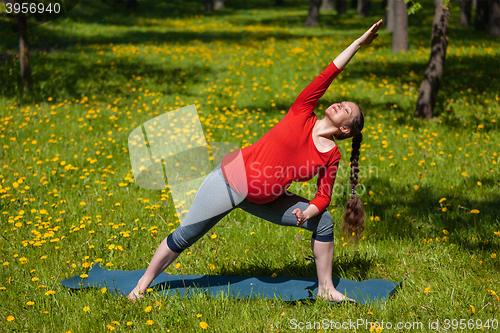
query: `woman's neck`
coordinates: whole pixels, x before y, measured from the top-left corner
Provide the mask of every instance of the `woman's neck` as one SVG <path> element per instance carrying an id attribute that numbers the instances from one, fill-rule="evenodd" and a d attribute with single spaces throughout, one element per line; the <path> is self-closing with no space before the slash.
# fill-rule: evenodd
<path id="1" fill-rule="evenodd" d="M 313 134 L 318 137 L 320 137 L 328 139 L 332 139 L 332 136 L 341 132 L 338 128 L 333 125 L 325 120 L 325 118 L 317 120 L 313 128 Z"/>

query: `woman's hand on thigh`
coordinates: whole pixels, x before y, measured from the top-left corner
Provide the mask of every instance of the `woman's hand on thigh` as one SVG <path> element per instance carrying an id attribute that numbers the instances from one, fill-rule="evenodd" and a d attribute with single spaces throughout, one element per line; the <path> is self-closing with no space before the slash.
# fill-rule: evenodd
<path id="1" fill-rule="evenodd" d="M 291 212 L 296 216 L 297 220 L 297 226 L 301 226 L 303 224 L 307 221 L 307 219 L 305 215 L 300 208 L 296 208 Z"/>

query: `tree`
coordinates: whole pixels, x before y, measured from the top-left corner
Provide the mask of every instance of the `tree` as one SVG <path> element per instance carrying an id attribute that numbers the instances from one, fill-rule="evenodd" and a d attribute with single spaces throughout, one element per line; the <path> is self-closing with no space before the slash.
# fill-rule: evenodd
<path id="1" fill-rule="evenodd" d="M 435 11 L 433 21 L 433 25 L 431 41 L 431 50 L 430 59 L 420 87 L 415 114 L 416 117 L 421 117 L 432 118 L 442 75 L 443 74 L 447 47 L 448 43 L 448 29 L 450 14 L 450 1 L 446 0 L 435 0 Z"/>
<path id="2" fill-rule="evenodd" d="M 14 33 L 17 29 L 18 36 L 19 48 L 19 55 L 21 75 L 23 82 L 23 90 L 26 92 L 33 92 L 33 84 L 31 71 L 30 67 L 29 56 L 29 47 L 27 33 L 26 31 L 27 29 L 26 15 L 21 11 L 18 12 L 20 13 L 12 15 L 17 15 L 17 27 L 13 25 L 13 29 Z M 22 5 L 23 1 L 21 0 L 0 0 L 5 5 L 9 4 L 14 5 L 16 2 Z"/>
<path id="3" fill-rule="evenodd" d="M 321 6 L 320 11 L 332 11 L 335 7 L 335 5 L 334 0 L 322 0 L 322 2 Z"/>
<path id="4" fill-rule="evenodd" d="M 490 26 L 490 36 L 495 37 L 500 37 L 500 0 L 491 0 L 490 13 L 491 13 Z"/>
<path id="5" fill-rule="evenodd" d="M 486 30 L 487 28 L 488 23 L 489 19 L 489 0 L 477 0 L 476 3 L 476 13 L 475 17 L 474 26 L 476 30 Z"/>
<path id="6" fill-rule="evenodd" d="M 399 51 L 406 52 L 408 51 L 408 18 L 407 7 L 406 3 L 402 0 L 394 0 L 393 6 L 394 12 L 394 22 L 392 42 L 392 49 L 394 53 Z"/>
<path id="7" fill-rule="evenodd" d="M 126 9 L 130 11 L 135 11 L 137 8 L 137 0 L 127 0 L 126 3 Z"/>
<path id="8" fill-rule="evenodd" d="M 394 30 L 394 23 L 395 19 L 394 12 L 394 2 L 397 0 L 389 0 L 387 1 L 386 18 L 386 30 L 389 32 L 393 32 Z"/>
<path id="9" fill-rule="evenodd" d="M 204 0 L 205 10 L 206 11 L 213 11 L 214 7 L 214 0 Z"/>
<path id="10" fill-rule="evenodd" d="M 346 13 L 346 9 L 347 5 L 346 4 L 346 0 L 337 0 L 336 3 L 336 9 L 338 14 L 344 14 Z"/>
<path id="11" fill-rule="evenodd" d="M 461 0 L 460 8 L 459 25 L 467 27 L 470 26 L 472 9 L 472 0 Z"/>
<path id="12" fill-rule="evenodd" d="M 309 0 L 309 7 L 308 16 L 305 25 L 307 27 L 313 27 L 318 25 L 319 23 L 320 13 L 319 9 L 321 4 L 321 0 Z"/>
<path id="13" fill-rule="evenodd" d="M 357 10 L 358 16 L 363 17 L 367 17 L 369 14 L 370 9 L 371 5 L 371 1 L 369 0 L 358 0 L 357 5 Z"/>
<path id="14" fill-rule="evenodd" d="M 224 0 L 214 0 L 214 10 L 217 10 L 225 8 L 224 4 Z"/>

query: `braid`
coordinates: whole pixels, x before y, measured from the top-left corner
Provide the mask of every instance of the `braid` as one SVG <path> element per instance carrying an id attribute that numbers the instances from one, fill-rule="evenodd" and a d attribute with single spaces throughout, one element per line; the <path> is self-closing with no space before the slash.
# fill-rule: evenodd
<path id="1" fill-rule="evenodd" d="M 359 170 L 358 163 L 360 152 L 360 146 L 363 138 L 361 133 L 359 133 L 353 137 L 350 162 L 351 160 L 351 175 L 350 180 L 353 193 L 352 197 L 348 201 L 344 215 L 344 219 L 342 228 L 350 237 L 354 232 L 354 237 L 357 239 L 359 235 L 364 229 L 364 205 L 355 193 L 356 188 L 358 184 L 358 176 Z"/>
<path id="2" fill-rule="evenodd" d="M 358 163 L 360 152 L 360 147 L 363 137 L 361 133 L 358 133 L 357 135 L 353 137 L 352 144 L 352 148 L 350 160 L 351 164 L 351 175 L 350 177 L 351 187 L 354 193 L 358 184 L 358 176 L 359 170 Z"/>

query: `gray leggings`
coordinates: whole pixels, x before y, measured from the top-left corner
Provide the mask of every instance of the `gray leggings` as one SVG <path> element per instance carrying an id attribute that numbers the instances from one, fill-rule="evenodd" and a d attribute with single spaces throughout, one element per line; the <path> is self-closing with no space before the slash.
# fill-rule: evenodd
<path id="1" fill-rule="evenodd" d="M 297 218 L 291 213 L 296 207 L 304 211 L 309 205 L 309 200 L 287 191 L 282 195 L 269 203 L 259 204 L 251 202 L 233 190 L 224 177 L 219 164 L 207 177 L 202 183 L 196 194 L 191 207 L 179 227 L 167 237 L 167 244 L 172 251 L 180 253 L 194 243 L 210 230 L 214 225 L 235 208 L 240 208 L 249 213 L 261 218 L 280 225 L 297 227 Z M 326 211 L 306 221 L 301 227 L 313 232 L 313 239 L 324 242 L 333 241 L 333 220 L 331 214 Z"/>

